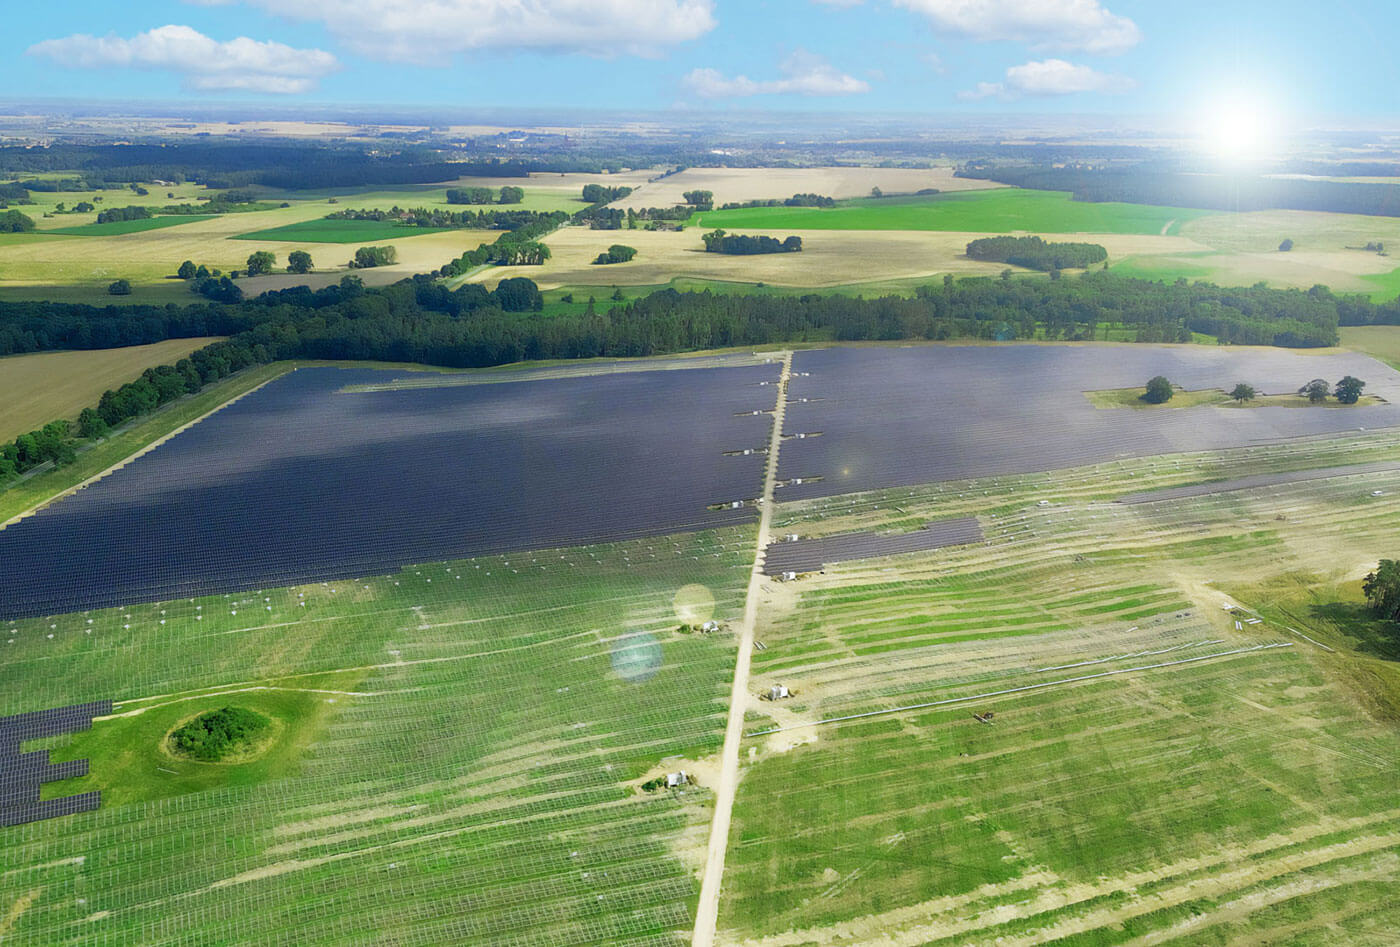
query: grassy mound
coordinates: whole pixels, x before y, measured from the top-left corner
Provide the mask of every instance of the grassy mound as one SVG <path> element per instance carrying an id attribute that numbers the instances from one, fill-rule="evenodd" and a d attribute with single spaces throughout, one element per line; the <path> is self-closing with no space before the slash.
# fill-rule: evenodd
<path id="1" fill-rule="evenodd" d="M 219 762 L 250 747 L 258 737 L 267 731 L 271 725 L 269 718 L 248 709 L 237 707 L 225 707 L 218 710 L 202 714 L 180 727 L 171 734 L 171 745 L 178 754 L 203 762 Z"/>

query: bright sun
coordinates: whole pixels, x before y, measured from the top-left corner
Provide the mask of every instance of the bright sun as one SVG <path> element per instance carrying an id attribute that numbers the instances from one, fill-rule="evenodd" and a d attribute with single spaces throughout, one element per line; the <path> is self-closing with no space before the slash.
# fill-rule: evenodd
<path id="1" fill-rule="evenodd" d="M 1229 96 L 1208 108 L 1200 125 L 1203 149 L 1230 161 L 1246 161 L 1269 157 L 1276 145 L 1276 123 L 1270 109 L 1263 103 L 1246 96 Z"/>

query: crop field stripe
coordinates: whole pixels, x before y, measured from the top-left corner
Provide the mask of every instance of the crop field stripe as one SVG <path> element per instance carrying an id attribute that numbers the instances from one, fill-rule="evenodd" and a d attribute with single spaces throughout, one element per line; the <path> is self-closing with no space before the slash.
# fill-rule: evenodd
<path id="1" fill-rule="evenodd" d="M 1064 685 L 1131 673 L 1178 666 L 1213 659 L 1293 646 L 1291 642 L 1277 642 L 1252 647 L 1220 652 L 1167 662 L 1133 667 L 1040 683 L 985 693 L 874 711 L 784 726 L 750 733 L 749 737 L 754 737 L 853 720 L 876 717 L 988 698 Z"/>
<path id="2" fill-rule="evenodd" d="M 768 545 L 785 409 L 793 356 L 790 351 L 780 354 L 782 369 L 778 384 L 765 469 L 761 510 L 753 559 L 740 629 L 725 737 L 721 754 L 721 781 L 716 790 L 714 814 L 711 824 L 706 859 L 692 940 L 693 947 L 713 947 L 717 930 L 720 893 L 738 778 L 740 745 L 742 741 L 759 599 L 764 580 L 764 553 Z"/>

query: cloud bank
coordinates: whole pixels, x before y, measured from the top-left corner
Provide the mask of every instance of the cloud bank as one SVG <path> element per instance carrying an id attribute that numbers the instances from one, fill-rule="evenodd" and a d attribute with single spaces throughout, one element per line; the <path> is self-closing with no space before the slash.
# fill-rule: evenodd
<path id="1" fill-rule="evenodd" d="M 1003 82 L 980 82 L 974 89 L 961 92 L 958 97 L 965 102 L 993 98 L 1010 101 L 1026 97 L 1052 97 L 1088 92 L 1111 93 L 1123 93 L 1135 88 L 1135 81 L 1122 75 L 1103 73 L 1085 65 L 1071 63 L 1060 59 L 1040 60 L 1008 68 Z"/>
<path id="2" fill-rule="evenodd" d="M 695 69 L 684 78 L 683 83 L 688 90 L 701 98 L 712 99 L 744 97 L 760 95 L 842 96 L 869 92 L 871 88 L 868 82 L 841 72 L 822 58 L 805 52 L 797 52 L 780 65 L 780 78 L 768 80 L 754 80 L 742 75 L 727 77 L 717 70 L 710 68 Z"/>

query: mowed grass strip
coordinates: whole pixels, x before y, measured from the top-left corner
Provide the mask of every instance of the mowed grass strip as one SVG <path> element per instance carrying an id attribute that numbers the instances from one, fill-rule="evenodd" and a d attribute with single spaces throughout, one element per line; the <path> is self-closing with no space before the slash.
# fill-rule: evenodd
<path id="1" fill-rule="evenodd" d="M 410 227 L 388 222 L 361 220 L 321 219 L 301 222 L 237 235 L 231 239 L 261 241 L 345 244 L 404 238 L 447 231 L 453 228 Z"/>
<path id="2" fill-rule="evenodd" d="M 168 340 L 154 344 L 110 349 L 37 353 L 0 358 L 0 390 L 5 393 L 0 403 L 0 441 L 8 440 L 55 420 L 76 418 L 83 408 L 95 406 L 103 393 L 135 379 L 147 368 L 173 363 L 199 349 L 218 341 L 220 336 Z"/>
<path id="3" fill-rule="evenodd" d="M 212 219 L 218 215 L 173 215 L 141 219 L 87 224 L 78 226 L 52 229 L 43 231 L 44 234 L 53 234 L 96 237 L 115 236 L 152 231 Z"/>
<path id="4" fill-rule="evenodd" d="M 699 215 L 698 224 L 707 228 L 782 230 L 896 230 L 974 232 L 1108 233 L 1158 235 L 1176 234 L 1181 224 L 1213 213 L 1194 209 L 1120 203 L 1076 202 L 1068 192 L 1033 191 L 1010 188 L 917 197 L 851 200 L 829 209 L 776 207 L 711 211 Z"/>

